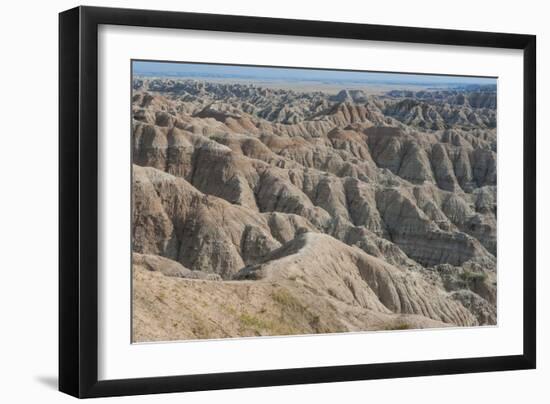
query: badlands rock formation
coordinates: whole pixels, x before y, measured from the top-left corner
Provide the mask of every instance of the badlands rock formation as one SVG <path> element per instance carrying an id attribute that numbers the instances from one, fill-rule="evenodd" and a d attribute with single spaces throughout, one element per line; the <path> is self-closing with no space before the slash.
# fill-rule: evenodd
<path id="1" fill-rule="evenodd" d="M 480 89 L 393 91 L 378 96 L 347 88 L 335 94 L 272 89 L 250 85 L 217 83 L 165 78 L 134 78 L 132 110 L 133 120 L 133 339 L 141 341 L 402 329 L 496 324 L 496 92 Z"/>

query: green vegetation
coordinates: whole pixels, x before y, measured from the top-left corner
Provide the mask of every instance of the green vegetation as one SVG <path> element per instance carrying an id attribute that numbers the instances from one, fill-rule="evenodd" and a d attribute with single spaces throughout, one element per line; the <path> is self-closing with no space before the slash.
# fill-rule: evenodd
<path id="1" fill-rule="evenodd" d="M 281 316 L 285 316 L 285 322 L 288 324 L 291 318 L 295 319 L 296 326 L 292 325 L 291 328 L 303 329 L 304 325 L 298 325 L 307 322 L 312 331 L 318 333 L 331 332 L 331 330 L 324 325 L 320 315 L 310 312 L 303 304 L 286 289 L 280 288 L 271 293 L 273 300 L 281 306 Z"/>
<path id="2" fill-rule="evenodd" d="M 253 315 L 246 313 L 244 313 L 239 316 L 239 320 L 242 326 L 253 329 L 258 330 L 269 330 L 272 324 L 261 319 Z"/>
<path id="3" fill-rule="evenodd" d="M 283 310 L 287 310 L 291 312 L 302 313 L 306 311 L 306 309 L 301 303 L 298 299 L 293 296 L 285 289 L 277 289 L 272 293 L 272 297 L 275 302 L 282 306 Z"/>
<path id="4" fill-rule="evenodd" d="M 412 329 L 412 326 L 409 324 L 403 321 L 400 321 L 395 323 L 389 324 L 383 327 L 383 330 L 405 330 Z"/>
<path id="5" fill-rule="evenodd" d="M 475 282 L 479 281 L 482 282 L 486 280 L 487 278 L 487 274 L 482 272 L 474 272 L 466 270 L 464 272 L 460 274 L 461 279 L 467 282 Z"/>
<path id="6" fill-rule="evenodd" d="M 294 327 L 290 324 L 278 321 L 273 321 L 266 318 L 261 318 L 255 315 L 247 313 L 241 313 L 238 318 L 240 324 L 241 332 L 248 330 L 252 330 L 258 335 L 285 335 L 296 334 L 300 332 L 300 329 Z"/>

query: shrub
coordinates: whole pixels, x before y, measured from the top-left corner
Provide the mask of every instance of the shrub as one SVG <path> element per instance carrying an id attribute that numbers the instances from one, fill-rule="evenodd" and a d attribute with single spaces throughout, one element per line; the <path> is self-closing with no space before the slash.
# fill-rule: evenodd
<path id="1" fill-rule="evenodd" d="M 265 329 L 269 329 L 270 328 L 270 324 L 269 324 L 255 316 L 245 313 L 244 313 L 239 316 L 239 320 L 242 325 L 246 327 L 255 329 L 256 330 Z"/>
<path id="2" fill-rule="evenodd" d="M 412 326 L 409 324 L 403 321 L 399 321 L 399 322 L 389 324 L 384 327 L 383 330 L 405 330 L 412 329 Z"/>
<path id="3" fill-rule="evenodd" d="M 483 272 L 474 272 L 465 270 L 460 276 L 464 281 L 468 282 L 485 281 L 487 278 L 487 274 Z"/>
<path id="4" fill-rule="evenodd" d="M 273 300 L 283 307 L 283 308 L 293 312 L 302 312 L 306 309 L 304 307 L 300 302 L 300 301 L 290 294 L 287 290 L 283 289 L 276 289 L 272 294 Z"/>

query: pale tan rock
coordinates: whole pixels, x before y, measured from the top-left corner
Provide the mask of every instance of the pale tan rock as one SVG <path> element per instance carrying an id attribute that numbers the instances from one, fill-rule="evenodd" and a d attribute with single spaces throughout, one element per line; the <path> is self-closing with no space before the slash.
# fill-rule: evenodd
<path id="1" fill-rule="evenodd" d="M 236 275 L 237 279 L 259 279 L 276 283 L 279 279 L 302 278 L 303 282 L 320 293 L 331 295 L 349 304 L 355 304 L 367 309 L 382 312 L 417 314 L 440 321 L 460 325 L 475 325 L 478 321 L 461 305 L 453 303 L 447 295 L 423 280 L 418 274 L 397 268 L 356 248 L 350 247 L 327 235 L 309 232 L 300 235 L 266 257 L 264 263 L 245 268 Z"/>
<path id="2" fill-rule="evenodd" d="M 453 325 L 495 324 L 496 320 L 496 99 L 491 92 L 393 91 L 380 96 L 347 89 L 334 96 L 322 93 L 272 89 L 237 84 L 161 78 L 135 80 L 132 104 L 133 126 L 133 242 L 140 309 L 136 313 L 136 340 L 330 332 Z M 291 313 L 272 297 L 281 288 L 299 308 Z M 229 301 L 234 312 L 217 315 L 216 303 Z M 161 284 L 173 291 L 161 298 L 172 306 L 168 308 L 155 297 L 162 292 Z M 200 321 L 185 305 L 214 320 Z M 203 309 L 191 302 L 205 291 L 210 297 L 201 297 Z M 289 323 L 274 325 L 283 312 Z M 187 278 L 212 279 L 201 285 Z"/>
<path id="3" fill-rule="evenodd" d="M 135 165 L 133 171 L 134 180 L 133 247 L 136 252 L 159 255 L 172 259 L 193 270 L 199 270 L 227 277 L 236 272 L 248 263 L 253 263 L 259 257 L 278 247 L 280 243 L 272 237 L 267 222 L 263 216 L 258 213 L 237 205 L 233 205 L 220 198 L 204 195 L 184 180 L 152 168 L 144 168 Z"/>
<path id="4" fill-rule="evenodd" d="M 227 338 L 255 336 L 310 334 L 388 330 L 408 330 L 424 328 L 441 328 L 449 325 L 423 316 L 385 313 L 368 310 L 356 305 L 349 305 L 331 296 L 320 296 L 302 284 L 291 280 L 277 284 L 259 281 L 211 281 L 184 279 L 164 276 L 157 271 L 153 272 L 136 265 L 133 271 L 132 341 L 137 342 Z"/>
<path id="5" fill-rule="evenodd" d="M 157 255 L 134 253 L 132 255 L 132 262 L 133 266 L 139 266 L 151 271 L 159 271 L 165 276 L 182 278 L 216 280 L 221 280 L 220 276 L 216 274 L 211 274 L 200 271 L 193 271 L 185 267 L 177 262 Z"/>

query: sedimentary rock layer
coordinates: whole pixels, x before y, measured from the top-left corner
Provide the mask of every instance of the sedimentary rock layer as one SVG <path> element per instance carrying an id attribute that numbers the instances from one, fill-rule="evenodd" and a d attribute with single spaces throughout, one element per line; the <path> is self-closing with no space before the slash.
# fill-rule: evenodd
<path id="1" fill-rule="evenodd" d="M 496 99 L 494 92 L 475 90 L 394 91 L 374 96 L 359 90 L 343 90 L 336 94 L 270 89 L 248 85 L 199 82 L 191 80 L 137 78 L 133 86 L 133 221 L 135 340 L 197 338 L 449 326 L 496 324 Z M 217 307 L 226 299 L 234 312 L 219 315 Z M 279 301 L 284 294 L 294 311 Z M 152 298 L 162 292 L 162 300 Z"/>

